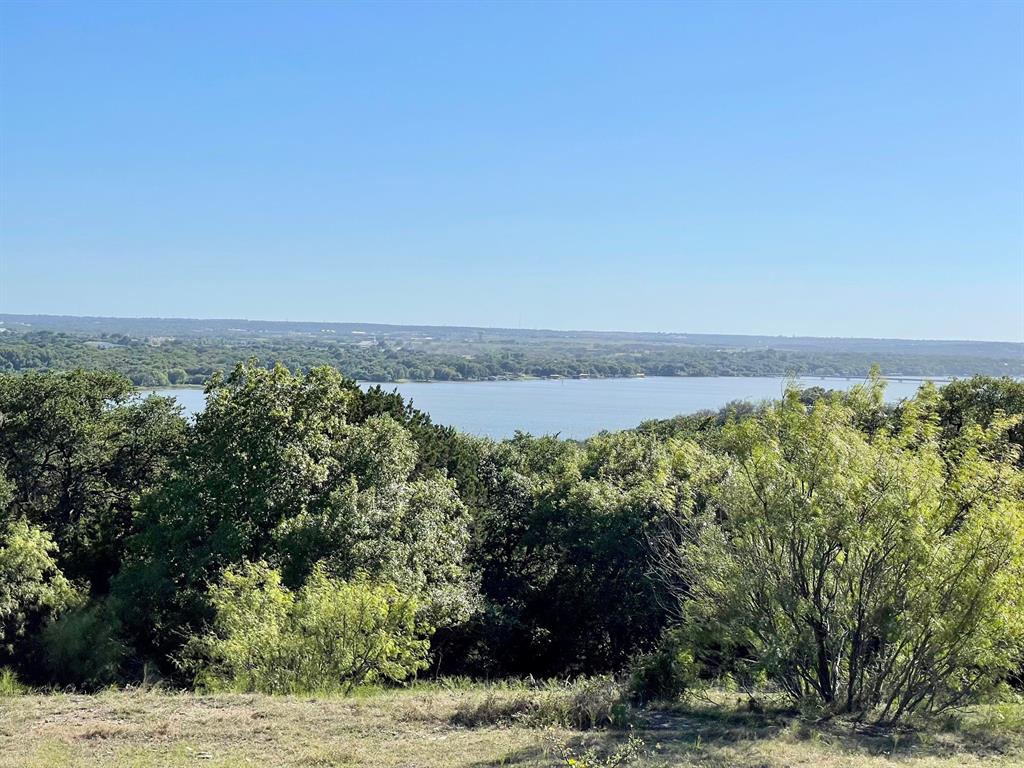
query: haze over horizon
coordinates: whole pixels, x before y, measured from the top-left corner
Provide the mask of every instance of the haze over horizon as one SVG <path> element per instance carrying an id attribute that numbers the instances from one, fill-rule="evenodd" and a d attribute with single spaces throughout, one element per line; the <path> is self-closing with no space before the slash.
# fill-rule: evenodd
<path id="1" fill-rule="evenodd" d="M 134 316 L 88 315 L 75 315 L 56 313 L 14 313 L 0 312 L 0 326 L 5 317 L 39 317 L 95 320 L 215 322 L 219 323 L 232 322 L 279 324 L 329 325 L 407 328 L 435 328 L 439 329 L 462 328 L 477 330 L 571 333 L 640 334 L 657 334 L 691 336 L 725 336 L 786 339 L 803 338 L 832 339 L 852 341 L 860 339 L 867 340 L 941 342 L 969 342 L 999 344 L 1017 344 L 1024 345 L 1024 341 L 990 339 L 860 336 L 829 336 L 809 334 L 786 334 L 743 332 L 722 333 L 711 331 L 633 329 L 617 328 L 562 328 L 531 326 L 505 326 L 474 324 L 443 324 L 424 322 L 399 323 L 342 319 L 322 319 L 251 317 L 207 317 L 138 315 Z"/>
<path id="2" fill-rule="evenodd" d="M 92 316 L 250 318 L 319 322 L 337 316 L 367 323 L 862 338 L 1024 341 L 1024 6 L 1010 3 L 829 5 L 677 4 L 309 4 L 297 15 L 286 4 L 84 3 L 5 3 L 0 11 L 0 312 Z"/>

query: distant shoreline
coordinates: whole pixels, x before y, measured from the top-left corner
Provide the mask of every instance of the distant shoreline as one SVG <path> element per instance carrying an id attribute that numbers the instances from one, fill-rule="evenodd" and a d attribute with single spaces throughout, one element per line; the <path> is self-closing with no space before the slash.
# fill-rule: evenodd
<path id="1" fill-rule="evenodd" d="M 748 379 L 769 379 L 783 381 L 789 378 L 800 379 L 817 379 L 829 381 L 854 381 L 867 379 L 867 373 L 863 376 L 826 376 L 811 374 L 800 374 L 793 376 L 771 376 L 716 374 L 701 376 L 672 376 L 668 375 L 552 377 L 543 377 L 529 376 L 494 379 L 404 379 L 380 381 L 355 380 L 358 385 L 375 386 L 412 384 L 491 384 L 537 382 L 634 380 L 641 379 Z M 932 383 L 947 384 L 957 379 L 970 378 L 965 375 L 946 375 L 930 377 L 915 375 L 903 376 L 882 374 L 883 381 Z M 192 384 L 136 386 L 136 391 L 175 390 L 204 390 L 206 385 Z"/>

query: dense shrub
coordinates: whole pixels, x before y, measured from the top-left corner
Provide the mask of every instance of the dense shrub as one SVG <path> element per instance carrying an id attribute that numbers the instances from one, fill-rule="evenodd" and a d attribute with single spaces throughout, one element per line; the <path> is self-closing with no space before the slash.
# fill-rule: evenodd
<path id="1" fill-rule="evenodd" d="M 437 426 L 394 392 L 362 389 L 330 368 L 299 374 L 250 362 L 210 382 L 207 410 L 187 423 L 169 399 L 139 399 L 126 379 L 97 372 L 0 376 L 0 660 L 27 682 L 93 688 L 112 682 L 137 682 L 146 670 L 187 680 L 175 659 L 206 687 L 270 690 L 344 690 L 363 681 L 403 681 L 430 661 L 436 673 L 566 679 L 629 669 L 631 699 L 678 698 L 701 676 L 729 676 L 741 686 L 770 684 L 817 708 L 891 720 L 976 700 L 1024 675 L 1022 472 L 1024 385 L 1008 379 L 972 379 L 891 406 L 876 385 L 851 393 L 793 392 L 779 405 L 741 404 L 580 441 L 522 435 L 496 443 Z M 603 678 L 601 682 L 551 683 L 481 704 L 473 719 L 599 726 L 628 720 L 627 691 Z M 191 378 L 213 372 L 176 363 Z M 443 375 L 470 375 L 464 360 Z"/>
<path id="2" fill-rule="evenodd" d="M 119 637 L 120 625 L 115 611 L 109 601 L 104 600 L 76 607 L 64 613 L 44 627 L 42 634 L 46 668 L 49 680 L 57 685 L 94 689 L 119 682 L 124 678 L 127 649 Z"/>
<path id="3" fill-rule="evenodd" d="M 194 641 L 188 650 L 198 668 L 197 681 L 203 688 L 274 693 L 320 693 L 347 692 L 358 684 L 404 680 L 425 666 L 429 628 L 417 623 L 417 600 L 389 584 L 375 584 L 362 579 L 347 582 L 329 577 L 322 567 L 316 567 L 306 583 L 293 592 L 282 585 L 280 574 L 261 563 L 227 571 L 221 584 L 211 591 L 215 615 L 212 632 Z"/>
<path id="4" fill-rule="evenodd" d="M 698 681 L 698 667 L 692 651 L 684 641 L 679 631 L 669 630 L 663 636 L 657 648 L 650 652 L 638 655 L 631 664 L 630 689 L 634 698 L 642 703 L 658 700 L 663 701 L 674 701 L 683 697 Z"/>
<path id="5" fill-rule="evenodd" d="M 0 657 L 14 655 L 16 641 L 27 632 L 38 628 L 48 618 L 77 603 L 81 597 L 59 569 L 54 558 L 56 547 L 49 534 L 19 519 L 0 527 Z"/>
<path id="6" fill-rule="evenodd" d="M 588 678 L 580 678 L 563 686 L 554 686 L 548 689 L 547 695 L 543 700 L 537 719 L 544 724 L 557 725 L 583 730 L 602 727 L 623 727 L 630 722 L 631 714 L 626 688 L 611 675 L 596 675 Z"/>
<path id="7" fill-rule="evenodd" d="M 1024 381 L 1008 377 L 995 377 L 978 376 L 954 381 L 942 388 L 937 406 L 941 426 L 947 439 L 958 436 L 971 425 L 989 428 L 998 417 L 1024 413 Z M 1024 419 L 1004 423 L 1009 440 L 1024 449 Z"/>
<path id="8" fill-rule="evenodd" d="M 581 675 L 622 668 L 638 648 L 655 642 L 667 620 L 665 591 L 649 571 L 647 538 L 687 494 L 690 465 L 686 445 L 632 432 L 598 436 L 581 445 L 551 437 L 534 438 L 523 434 L 494 447 L 481 461 L 480 472 L 486 493 L 484 507 L 476 512 L 470 560 L 480 573 L 485 609 L 478 617 L 470 646 L 457 655 L 466 660 L 480 659 L 475 670 L 503 676 L 530 674 L 545 676 Z"/>
<path id="9" fill-rule="evenodd" d="M 1007 441 L 1007 424 L 998 416 L 988 429 L 969 423 L 951 442 L 942 443 L 935 417 L 935 389 L 924 387 L 918 399 L 904 404 L 897 429 L 875 419 L 881 383 L 844 398 L 837 396 L 806 407 L 795 392 L 750 419 L 727 426 L 724 438 L 730 454 L 720 464 L 720 478 L 708 488 L 710 503 L 681 513 L 662 541 L 661 571 L 673 584 L 690 632 L 732 647 L 736 656 L 751 658 L 770 680 L 799 700 L 815 700 L 829 712 L 853 712 L 893 722 L 915 711 L 938 711 L 981 696 L 1010 671 L 1024 642 L 1024 511 L 1021 474 L 1014 469 L 1019 450 Z M 876 424 L 868 434 L 857 425 Z"/>

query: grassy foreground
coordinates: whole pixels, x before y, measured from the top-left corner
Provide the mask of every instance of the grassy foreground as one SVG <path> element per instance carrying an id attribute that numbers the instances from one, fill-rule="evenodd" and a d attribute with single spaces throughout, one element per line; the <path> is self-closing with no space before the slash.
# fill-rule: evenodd
<path id="1" fill-rule="evenodd" d="M 347 698 L 314 698 L 143 692 L 107 692 L 93 696 L 60 694 L 0 697 L 0 767 L 23 768 L 59 766 L 211 766 L 374 766 L 402 768 L 567 765 L 564 749 L 597 749 L 598 760 L 576 764 L 584 768 L 614 764 L 599 758 L 629 740 L 629 731 L 578 731 L 487 722 L 468 725 L 467 713 L 501 709 L 502 699 L 516 694 L 500 689 L 423 687 Z M 914 732 L 854 732 L 850 723 L 810 724 L 784 712 L 749 713 L 732 695 L 720 694 L 716 703 L 708 702 L 674 710 L 648 711 L 639 718 L 631 733 L 644 741 L 645 756 L 623 765 L 765 768 L 777 766 L 914 766 L 1024 766 L 1024 703 L 977 708 L 938 728 Z"/>

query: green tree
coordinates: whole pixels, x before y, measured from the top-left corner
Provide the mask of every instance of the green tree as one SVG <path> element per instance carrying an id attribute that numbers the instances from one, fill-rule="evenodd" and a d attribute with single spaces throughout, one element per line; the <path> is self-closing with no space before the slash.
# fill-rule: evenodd
<path id="1" fill-rule="evenodd" d="M 405 429 L 388 416 L 369 416 L 356 425 L 349 418 L 359 397 L 355 384 L 326 367 L 298 376 L 279 366 L 268 370 L 253 363 L 238 366 L 227 378 L 216 377 L 208 388 L 207 409 L 199 415 L 188 448 L 177 463 L 173 477 L 144 501 L 131 566 L 119 577 L 117 590 L 126 626 L 141 649 L 165 658 L 212 614 L 205 586 L 227 567 L 264 560 L 281 569 L 288 587 L 299 588 L 320 560 L 337 576 L 348 579 L 361 572 L 374 581 L 393 583 L 418 599 L 419 608 L 432 624 L 441 625 L 462 619 L 472 607 L 473 587 L 462 565 L 467 539 L 467 513 L 450 480 L 434 470 L 413 478 L 418 448 Z"/>
<path id="2" fill-rule="evenodd" d="M 659 582 L 651 577 L 647 560 L 647 538 L 682 499 L 688 498 L 689 465 L 684 444 L 631 432 L 599 436 L 581 445 L 551 437 L 535 438 L 523 435 L 494 447 L 480 467 L 487 498 L 475 521 L 471 559 L 481 574 L 481 590 L 487 603 L 476 627 L 479 645 L 464 653 L 491 674 L 577 674 L 619 668 L 638 650 L 654 645 L 666 621 L 665 595 Z"/>
<path id="3" fill-rule="evenodd" d="M 13 487 L 9 502 L 2 511 L 12 519 L 24 519 L 47 532 L 57 545 L 56 562 L 68 578 L 87 583 L 95 593 L 104 593 L 111 577 L 119 570 L 141 493 L 164 478 L 170 458 L 183 445 L 185 424 L 173 399 L 163 398 L 137 399 L 130 381 L 115 374 L 79 371 L 63 374 L 50 373 L 0 376 L 0 463 Z"/>
<path id="4" fill-rule="evenodd" d="M 80 596 L 58 568 L 54 555 L 56 547 L 48 533 L 21 520 L 7 522 L 0 530 L 0 652 L 17 660 L 25 656 L 25 649 L 18 646 L 25 636 L 32 634 L 41 627 L 45 619 L 80 601 Z"/>
<path id="5" fill-rule="evenodd" d="M 1006 440 L 1008 422 L 997 419 L 988 430 L 971 424 L 954 441 L 943 445 L 934 415 L 937 395 L 933 387 L 923 388 L 917 399 L 904 404 L 898 421 L 864 431 L 881 398 L 879 381 L 846 397 L 833 396 L 806 407 L 795 390 L 754 417 L 726 427 L 727 457 L 720 462 L 717 482 L 709 483 L 708 503 L 683 511 L 660 543 L 660 569 L 680 600 L 684 623 L 699 648 L 727 645 L 797 699 L 818 701 L 828 712 L 854 712 L 893 722 L 916 710 L 938 711 L 975 698 L 1004 677 L 1020 653 L 1024 636 L 1024 512 L 1021 475 L 1014 466 L 1018 450 Z"/>
<path id="6" fill-rule="evenodd" d="M 981 376 L 976 376 L 969 379 L 959 379 L 948 384 L 941 389 L 937 408 L 946 439 L 956 437 L 971 423 L 988 429 L 999 416 L 1024 415 L 1024 382 L 1007 377 L 1000 378 Z M 1024 449 L 1024 419 L 1006 422 L 1010 440 Z"/>

